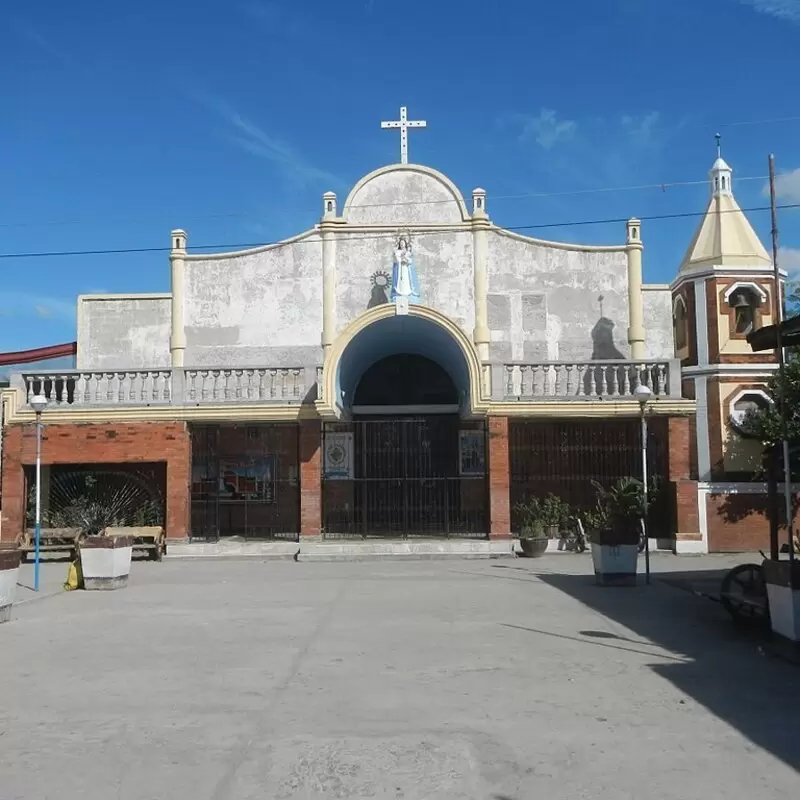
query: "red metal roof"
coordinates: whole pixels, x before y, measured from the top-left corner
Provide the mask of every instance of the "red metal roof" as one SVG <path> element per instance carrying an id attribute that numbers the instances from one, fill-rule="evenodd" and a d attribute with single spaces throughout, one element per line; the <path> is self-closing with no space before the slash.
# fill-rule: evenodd
<path id="1" fill-rule="evenodd" d="M 23 351 L 0 353 L 0 366 L 31 363 L 62 357 L 75 356 L 77 352 L 77 342 L 71 342 Z"/>

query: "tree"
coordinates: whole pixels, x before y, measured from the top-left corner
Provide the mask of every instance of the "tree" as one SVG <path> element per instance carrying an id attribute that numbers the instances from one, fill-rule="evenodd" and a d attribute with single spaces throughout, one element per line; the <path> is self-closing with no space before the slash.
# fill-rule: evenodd
<path id="1" fill-rule="evenodd" d="M 745 417 L 741 425 L 742 430 L 748 435 L 761 441 L 766 450 L 770 450 L 782 440 L 782 429 L 779 411 L 779 403 L 782 398 L 785 400 L 787 412 L 787 430 L 790 447 L 800 446 L 800 358 L 787 358 L 784 373 L 775 372 L 768 382 L 766 390 L 772 401 L 769 407 L 750 411 Z"/>

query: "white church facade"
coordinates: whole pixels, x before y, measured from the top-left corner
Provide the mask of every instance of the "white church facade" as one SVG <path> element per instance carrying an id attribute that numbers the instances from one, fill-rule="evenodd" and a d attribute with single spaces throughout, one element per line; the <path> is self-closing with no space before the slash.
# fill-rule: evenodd
<path id="1" fill-rule="evenodd" d="M 743 332 L 748 325 L 770 324 L 774 299 L 769 258 L 732 196 L 730 168 L 720 160 L 714 165 L 710 206 L 673 286 L 643 284 L 641 224 L 630 219 L 614 247 L 541 241 L 494 225 L 488 195 L 477 187 L 467 201 L 449 178 L 431 167 L 407 163 L 406 113 L 401 116 L 401 162 L 366 174 L 344 199 L 325 193 L 317 225 L 283 242 L 238 252 L 197 255 L 183 229 L 171 233 L 171 291 L 164 294 L 79 296 L 76 371 L 21 371 L 3 392 L 2 539 L 18 538 L 26 527 L 33 452 L 31 396 L 44 392 L 48 400 L 43 458 L 48 510 L 53 512 L 77 473 L 129 474 L 160 503 L 169 542 L 236 536 L 320 542 L 339 539 L 464 537 L 504 549 L 516 533 L 515 505 L 531 495 L 556 494 L 577 510 L 592 505 L 591 482 L 641 474 L 640 403 L 633 394 L 640 382 L 650 387 L 648 454 L 660 487 L 650 531 L 661 546 L 685 553 L 728 548 L 726 538 L 743 543 L 734 523 L 720 522 L 728 474 L 743 472 L 753 443 L 733 448 L 728 416 L 760 396 L 774 359 L 749 354 Z"/>

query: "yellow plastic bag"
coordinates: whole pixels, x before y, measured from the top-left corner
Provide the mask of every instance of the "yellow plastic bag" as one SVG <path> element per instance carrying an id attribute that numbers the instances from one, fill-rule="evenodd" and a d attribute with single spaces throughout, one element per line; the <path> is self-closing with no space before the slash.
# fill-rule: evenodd
<path id="1" fill-rule="evenodd" d="M 69 564 L 69 566 L 67 578 L 63 588 L 67 591 L 79 589 L 82 587 L 82 577 L 79 558 L 74 561 Z"/>

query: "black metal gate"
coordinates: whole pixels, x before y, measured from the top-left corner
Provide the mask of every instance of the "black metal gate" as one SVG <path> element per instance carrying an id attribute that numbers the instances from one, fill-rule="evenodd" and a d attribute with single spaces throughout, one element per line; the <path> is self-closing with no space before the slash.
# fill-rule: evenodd
<path id="1" fill-rule="evenodd" d="M 408 418 L 379 418 L 361 419 L 345 425 L 326 425 L 323 429 L 323 531 L 326 538 L 369 538 L 453 537 L 484 538 L 487 534 L 486 432 L 484 423 L 464 423 L 455 415 L 437 415 Z M 327 456 L 334 435 L 337 442 L 352 441 L 352 464 L 349 474 L 338 473 L 334 479 L 327 469 Z"/>

